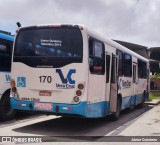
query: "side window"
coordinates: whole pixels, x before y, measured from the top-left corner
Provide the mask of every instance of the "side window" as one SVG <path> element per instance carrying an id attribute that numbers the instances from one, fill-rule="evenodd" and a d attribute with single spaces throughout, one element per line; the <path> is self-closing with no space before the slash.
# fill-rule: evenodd
<path id="1" fill-rule="evenodd" d="M 143 65 L 141 60 L 138 60 L 138 78 L 142 78 L 143 76 L 143 71 L 142 67 Z"/>
<path id="2" fill-rule="evenodd" d="M 7 52 L 7 48 L 6 44 L 5 44 L 1 42 L 0 45 L 0 53 L 2 54 L 6 54 Z"/>
<path id="3" fill-rule="evenodd" d="M 96 57 L 103 58 L 103 43 L 96 41 L 94 41 L 94 56 Z"/>
<path id="4" fill-rule="evenodd" d="M 105 72 L 105 61 L 104 48 L 104 44 L 100 41 L 93 38 L 89 38 L 89 58 L 90 72 L 93 74 L 103 75 Z"/>
<path id="5" fill-rule="evenodd" d="M 12 47 L 13 43 L 12 42 L 1 39 L 0 40 L 0 70 L 3 71 L 10 71 L 11 69 L 11 55 Z"/>
<path id="6" fill-rule="evenodd" d="M 130 55 L 126 53 L 124 55 L 124 76 L 129 77 L 133 76 L 132 75 L 132 59 L 131 55 Z"/>
<path id="7" fill-rule="evenodd" d="M 123 76 L 123 52 L 119 50 L 116 51 L 118 52 L 116 52 L 118 56 L 118 76 Z"/>
<path id="8" fill-rule="evenodd" d="M 136 83 L 136 64 L 133 64 L 133 83 Z"/>
<path id="9" fill-rule="evenodd" d="M 110 55 L 106 55 L 106 83 L 110 82 L 109 81 L 110 73 Z"/>
<path id="10" fill-rule="evenodd" d="M 145 78 L 146 80 L 147 76 L 147 66 L 146 62 L 141 61 L 143 60 L 138 60 L 138 77 L 141 78 Z"/>
<path id="11" fill-rule="evenodd" d="M 147 66 L 146 62 L 143 62 L 143 78 L 146 79 L 147 77 Z"/>
<path id="12" fill-rule="evenodd" d="M 116 57 L 112 57 L 112 63 L 111 76 L 111 83 L 116 83 L 117 81 L 117 58 Z"/>

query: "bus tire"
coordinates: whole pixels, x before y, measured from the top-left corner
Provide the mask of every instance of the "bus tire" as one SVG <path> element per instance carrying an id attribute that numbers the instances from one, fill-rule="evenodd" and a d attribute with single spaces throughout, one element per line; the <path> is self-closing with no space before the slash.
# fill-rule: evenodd
<path id="1" fill-rule="evenodd" d="M 0 120 L 4 121 L 12 119 L 15 115 L 16 113 L 16 111 L 11 109 L 10 102 L 10 92 L 7 92 L 7 93 L 3 95 L 0 101 Z"/>
<path id="2" fill-rule="evenodd" d="M 118 97 L 117 102 L 117 111 L 113 113 L 112 113 L 111 117 L 112 121 L 117 121 L 119 119 L 121 110 L 121 101 L 120 97 Z"/>
<path id="3" fill-rule="evenodd" d="M 138 103 L 138 108 L 140 108 L 140 109 L 144 107 L 145 98 L 146 94 L 145 91 L 144 91 L 142 99 L 142 101 L 139 105 Z"/>

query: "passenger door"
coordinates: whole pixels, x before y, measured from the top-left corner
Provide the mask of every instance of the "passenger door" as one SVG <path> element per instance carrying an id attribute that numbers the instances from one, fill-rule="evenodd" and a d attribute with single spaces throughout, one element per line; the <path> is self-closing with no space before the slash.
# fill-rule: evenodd
<path id="1" fill-rule="evenodd" d="M 137 86 L 138 81 L 137 70 L 137 64 L 135 63 L 133 63 L 133 93 L 134 95 L 138 93 Z"/>
<path id="2" fill-rule="evenodd" d="M 88 94 L 88 100 L 91 104 L 94 103 L 101 102 L 105 100 L 105 58 L 104 47 L 104 43 L 96 39 L 92 38 L 90 38 L 89 41 L 89 67 L 90 71 L 89 75 Z"/>
<path id="3" fill-rule="evenodd" d="M 106 59 L 105 63 L 106 71 L 105 70 L 106 74 L 106 96 L 105 94 L 106 98 L 106 101 L 109 102 L 110 100 L 110 88 L 111 84 L 110 86 L 111 78 L 111 67 L 112 55 L 108 53 L 106 53 Z"/>
<path id="4" fill-rule="evenodd" d="M 117 70 L 118 66 L 117 61 L 117 56 L 113 55 L 112 56 L 112 61 L 111 76 L 111 81 L 110 96 L 110 112 L 112 112 L 112 113 L 117 111 L 117 95 L 118 91 L 117 80 Z"/>

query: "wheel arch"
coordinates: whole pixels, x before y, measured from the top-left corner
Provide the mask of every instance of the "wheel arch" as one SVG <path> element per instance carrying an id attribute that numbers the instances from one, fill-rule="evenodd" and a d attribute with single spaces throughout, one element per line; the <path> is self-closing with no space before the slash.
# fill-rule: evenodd
<path id="1" fill-rule="evenodd" d="M 145 101 L 147 98 L 147 90 L 143 90 L 143 97 Z"/>
<path id="2" fill-rule="evenodd" d="M 117 99 L 120 99 L 120 102 L 122 106 L 122 94 L 120 92 L 117 96 Z"/>
<path id="3" fill-rule="evenodd" d="M 8 93 L 10 93 L 10 88 L 6 90 L 2 95 L 0 99 L 0 100 L 4 97 L 6 97 L 4 96 Z"/>

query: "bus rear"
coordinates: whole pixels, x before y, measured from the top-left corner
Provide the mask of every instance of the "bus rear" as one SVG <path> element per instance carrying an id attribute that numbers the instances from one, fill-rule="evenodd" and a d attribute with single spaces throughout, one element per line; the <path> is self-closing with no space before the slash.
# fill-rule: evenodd
<path id="1" fill-rule="evenodd" d="M 87 96 L 87 85 L 88 75 L 86 75 L 88 72 L 88 57 L 85 56 L 88 54 L 88 49 L 87 35 L 86 30 L 82 27 L 78 26 L 66 25 L 46 25 L 44 26 L 36 26 L 20 28 L 17 34 L 15 41 L 13 56 L 12 60 L 11 81 L 11 104 L 12 108 L 17 110 L 38 111 L 45 113 L 54 114 L 65 115 L 63 114 L 86 116 Z"/>

